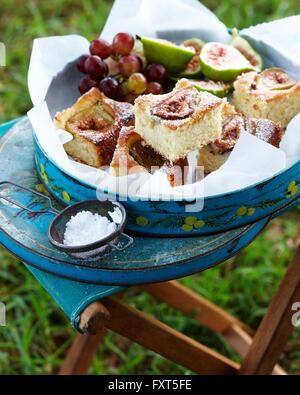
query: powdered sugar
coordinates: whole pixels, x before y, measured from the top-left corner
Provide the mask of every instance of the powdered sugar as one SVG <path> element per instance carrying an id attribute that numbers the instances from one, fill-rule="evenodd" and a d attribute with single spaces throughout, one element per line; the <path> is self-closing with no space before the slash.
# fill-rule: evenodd
<path id="1" fill-rule="evenodd" d="M 111 218 L 116 224 L 120 224 L 122 222 L 123 216 L 121 210 L 117 207 L 115 207 L 114 211 L 110 212 L 110 210 L 108 213 Z"/>
<path id="2" fill-rule="evenodd" d="M 117 225 L 116 223 L 121 213 L 119 209 L 117 208 L 116 211 L 109 213 L 112 219 L 116 218 L 116 222 L 111 222 L 107 217 L 88 211 L 84 211 L 78 212 L 74 217 L 73 215 L 67 224 L 64 236 L 64 245 L 69 246 L 74 246 L 87 245 L 97 241 L 109 235 L 117 229 Z"/>

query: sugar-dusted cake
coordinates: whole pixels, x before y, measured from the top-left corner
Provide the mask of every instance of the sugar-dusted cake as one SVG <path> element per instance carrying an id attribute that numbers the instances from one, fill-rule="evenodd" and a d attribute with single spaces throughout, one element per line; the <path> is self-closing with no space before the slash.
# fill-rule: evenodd
<path id="1" fill-rule="evenodd" d="M 188 86 L 175 89 L 170 93 L 162 95 L 145 95 L 138 97 L 135 101 L 134 109 L 136 120 L 135 126 L 137 131 L 145 141 L 149 145 L 157 152 L 170 161 L 175 161 L 186 157 L 188 152 L 192 150 L 199 149 L 204 146 L 220 137 L 222 130 L 222 112 L 226 101 L 206 92 L 200 92 L 192 87 Z"/>
<path id="2" fill-rule="evenodd" d="M 117 102 L 108 98 L 96 88 L 93 88 L 78 99 L 76 103 L 71 107 L 61 112 L 57 113 L 54 119 L 56 126 L 69 132 L 73 135 L 73 139 L 64 145 L 66 152 L 76 160 L 97 168 L 103 166 L 110 164 L 116 146 L 120 131 L 123 126 L 132 125 L 134 122 L 133 106 L 128 103 L 123 103 Z"/>
<path id="3" fill-rule="evenodd" d="M 146 172 L 152 173 L 161 168 L 164 170 L 171 186 L 178 186 L 184 184 L 185 177 L 187 173 L 184 168 L 188 166 L 188 161 L 186 158 L 173 162 L 169 161 L 154 150 L 151 146 L 147 145 L 140 135 L 136 132 L 134 127 L 123 127 L 120 133 L 116 149 L 114 153 L 112 161 L 110 165 L 110 171 L 113 176 L 124 176 L 137 173 Z"/>
<path id="4" fill-rule="evenodd" d="M 262 73 L 252 72 L 245 73 L 238 77 L 234 85 L 233 103 L 238 111 L 251 118 L 262 118 L 271 120 L 276 123 L 279 122 L 284 129 L 294 116 L 300 112 L 300 83 L 297 83 L 282 70 L 277 68 L 265 69 Z"/>
<path id="5" fill-rule="evenodd" d="M 135 128 L 133 127 L 124 127 L 121 129 L 117 144 L 110 166 L 110 173 L 115 176 L 124 176 L 130 174 L 142 172 L 146 172 L 147 170 L 145 163 L 141 164 L 142 160 L 141 155 L 136 153 L 137 150 L 141 151 L 142 145 L 142 139 L 140 135 L 135 132 Z"/>
<path id="6" fill-rule="evenodd" d="M 224 118 L 222 128 L 222 136 L 214 142 L 204 147 L 199 151 L 198 160 L 198 166 L 203 166 L 205 173 L 209 173 L 215 171 L 226 162 L 242 131 L 247 131 L 262 140 L 278 148 L 282 138 L 282 130 L 279 123 L 277 124 L 270 120 L 266 119 L 247 119 L 243 116 L 237 113 L 233 113 Z"/>

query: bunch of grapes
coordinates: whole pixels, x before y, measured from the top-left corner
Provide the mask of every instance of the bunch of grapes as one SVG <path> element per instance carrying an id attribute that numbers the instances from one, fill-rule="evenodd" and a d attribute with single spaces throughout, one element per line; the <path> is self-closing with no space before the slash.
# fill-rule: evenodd
<path id="1" fill-rule="evenodd" d="M 135 44 L 135 39 L 131 34 L 122 32 L 115 35 L 112 44 L 102 39 L 96 39 L 92 41 L 89 48 L 91 54 L 80 56 L 77 60 L 77 67 L 79 71 L 86 74 L 80 81 L 78 87 L 81 94 L 85 93 L 93 87 L 98 87 L 106 96 L 115 100 L 133 102 L 138 95 L 146 93 L 159 94 L 164 92 L 164 84 L 166 80 L 167 74 L 165 67 L 159 64 L 150 64 L 145 67 L 142 59 L 134 52 Z"/>

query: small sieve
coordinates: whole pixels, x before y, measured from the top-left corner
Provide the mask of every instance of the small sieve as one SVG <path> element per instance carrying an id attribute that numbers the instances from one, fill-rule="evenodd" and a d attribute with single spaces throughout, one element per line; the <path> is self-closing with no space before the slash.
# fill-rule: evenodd
<path id="1" fill-rule="evenodd" d="M 0 198 L 10 203 L 31 213 L 39 214 L 46 213 L 53 213 L 55 216 L 48 228 L 48 238 L 50 243 L 59 250 L 66 253 L 76 259 L 95 260 L 105 257 L 112 251 L 123 251 L 133 244 L 133 238 L 123 232 L 127 218 L 127 214 L 123 205 L 118 202 L 106 200 L 106 201 L 93 200 L 83 201 L 69 206 L 61 211 L 56 210 L 53 206 L 50 198 L 40 193 L 11 182 L 0 182 L 0 186 L 6 184 L 13 186 L 48 200 L 49 207 L 41 210 L 34 210 L 29 207 L 24 205 L 8 196 L 0 194 Z M 117 207 L 122 216 L 117 224 L 117 229 L 109 234 L 90 244 L 74 246 L 68 246 L 64 244 L 64 236 L 67 224 L 71 217 L 82 211 L 89 211 L 94 214 L 98 214 L 112 220 L 110 213 L 114 212 Z"/>

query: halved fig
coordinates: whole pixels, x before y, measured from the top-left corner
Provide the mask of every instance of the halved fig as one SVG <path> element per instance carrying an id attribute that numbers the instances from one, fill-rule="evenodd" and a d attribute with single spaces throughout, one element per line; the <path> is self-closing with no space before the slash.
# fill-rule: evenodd
<path id="1" fill-rule="evenodd" d="M 167 120 L 179 120 L 187 118 L 194 113 L 195 105 L 195 101 L 197 94 L 194 89 L 190 88 L 189 90 L 183 90 L 173 91 L 169 96 L 156 104 L 152 109 L 152 114 L 160 118 Z"/>
<path id="2" fill-rule="evenodd" d="M 138 37 L 141 41 L 143 45 L 145 57 L 149 63 L 156 63 L 164 65 L 169 73 L 176 75 L 184 70 L 195 54 L 195 50 L 192 48 L 188 48 L 183 46 L 179 46 L 173 43 L 166 40 L 161 39 L 157 39 L 145 37 Z"/>
<path id="3" fill-rule="evenodd" d="M 199 91 L 206 91 L 215 95 L 221 98 L 226 96 L 229 92 L 231 90 L 232 84 L 221 81 L 205 80 L 189 80 L 192 86 L 194 87 Z"/>
<path id="4" fill-rule="evenodd" d="M 265 89 L 276 90 L 281 90 L 288 89 L 295 85 L 296 81 L 289 76 L 285 71 L 280 68 L 269 68 L 260 73 L 256 78 L 256 88 L 261 90 Z"/>
<path id="5" fill-rule="evenodd" d="M 213 80 L 222 81 L 230 81 L 234 80 L 237 76 L 246 71 L 254 70 L 254 67 L 250 63 L 237 49 L 230 45 L 225 44 L 216 42 L 211 42 L 204 45 L 200 54 L 200 59 L 201 69 L 204 75 L 208 78 Z"/>
<path id="6" fill-rule="evenodd" d="M 233 30 L 232 28 L 232 36 L 230 44 L 233 46 L 249 61 L 256 71 L 261 71 L 263 67 L 263 62 L 262 58 L 253 48 L 247 40 L 243 38 L 238 34 L 238 30 L 234 28 Z"/>
<path id="7" fill-rule="evenodd" d="M 194 49 L 195 53 L 192 59 L 188 64 L 186 68 L 183 72 L 179 74 L 178 78 L 193 78 L 195 79 L 201 77 L 202 73 L 201 74 L 200 58 L 199 54 L 200 55 L 203 45 L 204 47 L 204 42 L 201 40 L 196 38 L 192 38 L 185 41 L 181 44 L 185 47 Z"/>

